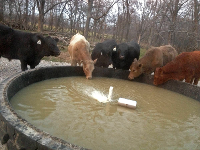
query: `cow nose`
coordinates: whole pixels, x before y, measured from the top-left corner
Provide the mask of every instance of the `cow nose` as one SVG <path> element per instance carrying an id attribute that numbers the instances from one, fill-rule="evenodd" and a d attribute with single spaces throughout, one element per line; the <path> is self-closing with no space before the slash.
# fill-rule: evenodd
<path id="1" fill-rule="evenodd" d="M 120 59 L 124 59 L 124 56 L 120 56 Z"/>
<path id="2" fill-rule="evenodd" d="M 133 80 L 134 78 L 135 77 L 131 77 L 130 75 L 128 76 L 129 80 Z"/>
<path id="3" fill-rule="evenodd" d="M 90 79 L 88 80 L 92 79 L 92 76 L 87 76 L 86 79 Z"/>
<path id="4" fill-rule="evenodd" d="M 54 55 L 55 56 L 59 56 L 61 52 L 60 51 L 54 52 L 53 56 Z"/>
<path id="5" fill-rule="evenodd" d="M 153 84 L 157 86 L 158 85 L 154 80 Z"/>

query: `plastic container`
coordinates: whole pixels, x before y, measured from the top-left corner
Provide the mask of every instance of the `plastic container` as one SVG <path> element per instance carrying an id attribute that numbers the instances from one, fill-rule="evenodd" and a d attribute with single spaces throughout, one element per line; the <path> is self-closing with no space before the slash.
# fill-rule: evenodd
<path id="1" fill-rule="evenodd" d="M 131 108 L 132 109 L 136 109 L 137 101 L 127 99 L 123 98 L 119 98 L 118 103 L 118 105 L 125 107 Z"/>

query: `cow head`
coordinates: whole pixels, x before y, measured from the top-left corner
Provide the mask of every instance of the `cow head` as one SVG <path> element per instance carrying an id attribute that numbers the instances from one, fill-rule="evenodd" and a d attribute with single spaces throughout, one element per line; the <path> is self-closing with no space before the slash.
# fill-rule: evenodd
<path id="1" fill-rule="evenodd" d="M 94 69 L 94 61 L 90 60 L 85 60 L 87 61 L 82 61 L 83 63 L 83 70 L 86 76 L 86 79 L 92 79 L 92 73 Z"/>
<path id="2" fill-rule="evenodd" d="M 135 78 L 136 77 L 140 76 L 143 72 L 143 64 L 142 64 L 138 61 L 137 60 L 136 58 L 135 58 L 130 67 L 130 72 L 128 78 L 131 80 Z"/>
<path id="3" fill-rule="evenodd" d="M 107 68 L 110 64 L 112 64 L 111 56 L 109 54 L 103 53 L 101 52 L 100 56 L 96 59 L 94 60 L 96 61 L 95 66 L 99 67 L 103 67 Z"/>
<path id="4" fill-rule="evenodd" d="M 55 40 L 49 36 L 45 37 L 44 37 L 41 35 L 36 34 L 33 39 L 33 40 L 37 45 L 38 52 L 39 51 L 45 56 L 56 56 L 60 55 L 60 52 L 57 46 L 58 39 L 55 39 Z"/>
<path id="5" fill-rule="evenodd" d="M 155 85 L 159 85 L 164 83 L 168 81 L 169 80 L 174 80 L 183 81 L 185 78 L 185 74 L 180 71 L 180 70 L 173 71 L 171 72 L 172 71 L 167 72 L 163 71 L 163 68 L 159 67 L 161 68 L 156 68 L 154 75 L 154 80 L 153 84 Z"/>
<path id="6" fill-rule="evenodd" d="M 156 68 L 156 70 L 154 74 L 154 80 L 153 84 L 156 85 L 163 84 L 164 83 L 163 78 L 163 72 L 162 68 Z"/>
<path id="7" fill-rule="evenodd" d="M 118 45 L 117 45 L 116 49 L 119 59 L 124 60 L 126 55 L 127 55 L 129 47 L 128 46 L 126 43 L 122 43 Z"/>

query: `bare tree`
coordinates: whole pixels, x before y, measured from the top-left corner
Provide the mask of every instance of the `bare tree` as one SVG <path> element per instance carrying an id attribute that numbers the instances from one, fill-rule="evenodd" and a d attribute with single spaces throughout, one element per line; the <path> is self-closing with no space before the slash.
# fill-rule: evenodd
<path id="1" fill-rule="evenodd" d="M 194 0 L 194 20 L 193 31 L 195 35 L 196 43 L 195 47 L 198 48 L 199 47 L 198 43 L 199 29 L 199 18 L 200 4 L 198 1 L 199 0 Z"/>
<path id="2" fill-rule="evenodd" d="M 92 17 L 92 8 L 94 0 L 88 0 L 88 3 L 87 16 L 85 28 L 84 35 L 86 39 L 88 38 L 88 34 L 90 21 Z"/>
<path id="3" fill-rule="evenodd" d="M 28 23 L 28 12 L 29 8 L 28 10 L 29 2 L 29 0 L 25 0 L 25 4 L 24 13 L 24 25 L 25 29 L 27 29 Z"/>
<path id="4" fill-rule="evenodd" d="M 4 19 L 4 7 L 5 3 L 3 2 L 6 0 L 0 0 L 0 21 L 2 21 L 3 23 Z"/>
<path id="5" fill-rule="evenodd" d="M 45 11 L 45 2 L 47 1 L 43 0 L 36 0 L 39 13 L 38 26 L 38 31 L 41 32 L 43 31 L 44 18 L 45 14 L 46 14 L 52 9 L 56 6 L 62 3 L 65 3 L 69 1 L 69 0 L 68 1 L 64 0 L 66 1 L 60 1 L 56 3 L 51 3 L 51 4 L 48 8 L 47 7 Z"/>
<path id="6" fill-rule="evenodd" d="M 45 15 L 44 8 L 45 4 L 45 0 L 36 0 L 39 13 L 38 26 L 38 31 L 41 32 L 43 31 L 44 15 Z"/>
<path id="7" fill-rule="evenodd" d="M 182 0 L 184 1 L 178 0 L 171 1 L 173 0 L 171 0 L 167 1 L 169 0 L 164 0 L 165 3 L 168 3 L 168 5 L 170 12 L 171 15 L 169 28 L 168 41 L 169 44 L 174 45 L 175 36 L 175 32 L 177 17 L 179 12 L 182 7 L 187 1 L 188 0 Z"/>
<path id="8" fill-rule="evenodd" d="M 117 0 L 113 2 L 108 1 L 104 3 L 109 5 L 107 6 L 109 7 L 103 6 L 107 9 L 103 11 L 102 12 L 99 16 L 95 17 L 92 15 L 92 12 L 94 0 L 88 0 L 88 3 L 87 16 L 85 28 L 84 35 L 87 39 L 88 36 L 89 28 L 91 18 L 95 20 L 99 20 L 101 18 L 105 17 L 108 13 L 111 8 L 112 8 L 115 3 L 117 3 L 118 0 Z"/>
<path id="9" fill-rule="evenodd" d="M 142 3 L 138 0 L 88 0 L 88 3 L 84 0 L 9 0 L 0 0 L 0 21 L 14 28 L 22 27 L 33 30 L 38 26 L 38 31 L 43 32 L 43 26 L 50 30 L 55 29 L 56 32 L 62 27 L 62 31 L 71 32 L 71 34 L 75 34 L 76 32 L 80 32 L 84 34 L 86 38 L 90 36 L 93 36 L 92 40 L 95 41 L 113 37 L 119 42 L 134 40 L 141 44 L 143 46 L 148 47 L 152 45 L 157 46 L 167 44 L 171 44 L 182 51 L 190 51 L 195 49 L 193 48 L 198 48 L 200 43 L 199 23 L 200 15 L 200 4 L 199 0 L 143 0 Z M 112 7 L 115 3 L 117 7 Z"/>

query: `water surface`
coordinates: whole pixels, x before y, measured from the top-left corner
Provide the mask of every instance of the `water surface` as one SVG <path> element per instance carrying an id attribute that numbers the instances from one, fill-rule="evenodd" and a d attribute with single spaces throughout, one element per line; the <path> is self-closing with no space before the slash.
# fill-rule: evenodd
<path id="1" fill-rule="evenodd" d="M 153 149 L 200 149 L 200 103 L 197 101 L 182 95 L 150 85 L 117 79 L 109 78 L 94 78 L 91 80 L 86 80 L 85 77 L 66 77 L 42 81 L 31 85 L 21 90 L 11 99 L 11 103 L 16 112 L 29 122 L 37 127 L 52 135 L 63 139 L 71 143 L 87 148 L 98 150 L 114 150 Z M 117 105 L 117 100 L 121 97 L 137 101 L 137 108 L 134 110 Z M 101 103 L 108 94 L 109 86 L 113 86 L 113 91 L 112 102 L 106 103 Z"/>

